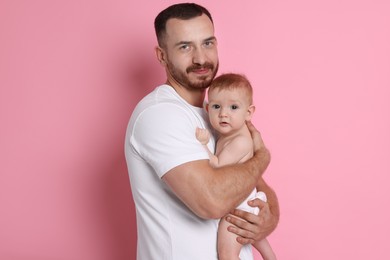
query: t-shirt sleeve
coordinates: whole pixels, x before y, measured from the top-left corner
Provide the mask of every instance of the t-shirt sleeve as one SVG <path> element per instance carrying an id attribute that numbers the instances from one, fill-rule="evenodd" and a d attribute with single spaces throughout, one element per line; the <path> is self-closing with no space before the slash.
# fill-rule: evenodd
<path id="1" fill-rule="evenodd" d="M 160 104 L 147 109 L 141 113 L 134 124 L 133 133 L 130 140 L 134 148 L 140 156 L 150 164 L 160 178 L 167 172 L 173 168 L 187 162 L 209 158 L 207 153 L 203 146 L 199 143 L 195 136 L 196 127 L 202 127 L 200 118 L 188 111 L 174 104 Z"/>

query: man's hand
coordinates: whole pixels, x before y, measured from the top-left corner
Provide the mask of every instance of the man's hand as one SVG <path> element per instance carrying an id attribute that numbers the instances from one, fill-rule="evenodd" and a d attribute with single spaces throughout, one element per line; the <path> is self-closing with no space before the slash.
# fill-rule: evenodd
<path id="1" fill-rule="evenodd" d="M 240 244 L 245 244 L 254 243 L 255 241 L 259 241 L 267 237 L 276 227 L 278 223 L 279 217 L 279 211 L 275 216 L 270 209 L 269 204 L 259 199 L 255 199 L 247 202 L 249 206 L 255 207 L 259 207 L 260 211 L 259 215 L 255 215 L 251 213 L 244 211 L 236 209 L 231 212 L 231 214 L 225 217 L 227 221 L 234 225 L 228 227 L 229 231 L 237 235 L 238 235 L 237 240 Z"/>
<path id="2" fill-rule="evenodd" d="M 255 127 L 252 123 L 251 121 L 246 121 L 247 126 L 250 132 L 252 139 L 253 142 L 254 156 L 258 161 L 259 166 L 260 164 L 259 172 L 260 170 L 261 176 L 264 173 L 270 162 L 271 158 L 269 150 L 267 149 L 264 143 L 260 133 Z"/>
<path id="3" fill-rule="evenodd" d="M 257 184 L 256 189 L 264 192 L 267 197 L 267 202 L 257 199 L 248 201 L 248 205 L 255 207 L 259 207 L 260 211 L 259 215 L 255 215 L 241 210 L 236 209 L 231 212 L 231 214 L 226 217 L 228 222 L 234 224 L 227 229 L 233 233 L 238 235 L 237 241 L 242 244 L 254 243 L 255 241 L 259 241 L 265 238 L 276 228 L 279 221 L 280 212 L 278 200 L 275 191 L 266 183 L 262 177 L 260 177 Z"/>
<path id="4" fill-rule="evenodd" d="M 263 149 L 267 149 L 266 148 L 264 144 L 263 140 L 260 133 L 255 127 L 252 123 L 251 121 L 246 121 L 247 126 L 249 130 L 250 131 L 254 146 L 254 152 L 256 152 Z"/>

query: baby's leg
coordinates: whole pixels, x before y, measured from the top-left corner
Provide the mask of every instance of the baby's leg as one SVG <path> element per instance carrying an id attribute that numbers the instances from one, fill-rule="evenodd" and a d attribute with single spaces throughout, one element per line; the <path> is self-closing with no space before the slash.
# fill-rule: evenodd
<path id="1" fill-rule="evenodd" d="M 253 245 L 262 256 L 264 260 L 275 260 L 277 259 L 275 254 L 272 248 L 267 239 L 264 239 L 260 241 L 256 241 Z"/>
<path id="2" fill-rule="evenodd" d="M 272 248 L 267 239 L 264 239 L 260 241 L 256 241 L 253 245 L 262 256 L 263 258 L 263 260 L 275 260 L 277 259 L 275 254 Z M 267 200 L 266 196 L 264 192 L 257 192 L 255 197 L 266 202 Z M 258 208 L 256 208 L 255 213 L 256 214 L 258 214 Z"/>
<path id="3" fill-rule="evenodd" d="M 218 252 L 219 260 L 231 260 L 229 259 L 240 260 L 239 256 L 242 245 L 236 241 L 237 235 L 232 233 L 227 230 L 227 227 L 232 223 L 228 223 L 223 217 L 219 222 L 218 233 Z M 247 200 L 255 198 L 256 194 L 256 190 L 253 190 L 249 197 L 244 201 L 237 207 L 238 209 L 253 213 L 258 215 L 258 209 L 256 206 L 255 208 L 251 207 L 247 204 Z M 253 212 L 257 210 L 257 213 Z"/>
<path id="4" fill-rule="evenodd" d="M 242 245 L 236 241 L 236 239 L 237 235 L 228 231 L 227 229 L 229 225 L 232 225 L 230 223 L 225 220 L 225 218 L 222 218 L 219 223 L 218 232 L 218 259 L 221 260 L 240 260 L 239 256 Z"/>

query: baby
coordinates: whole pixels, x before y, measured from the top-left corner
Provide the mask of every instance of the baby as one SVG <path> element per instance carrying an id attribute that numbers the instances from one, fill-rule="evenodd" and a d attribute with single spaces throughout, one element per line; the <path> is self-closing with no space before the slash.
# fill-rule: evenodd
<path id="1" fill-rule="evenodd" d="M 217 134 L 216 151 L 214 155 L 207 147 L 210 137 L 210 133 L 205 129 L 196 128 L 196 137 L 208 151 L 210 158 L 210 164 L 214 167 L 220 167 L 225 165 L 244 162 L 253 156 L 253 142 L 245 121 L 250 121 L 256 107 L 252 103 L 253 90 L 247 78 L 242 74 L 224 74 L 214 79 L 208 90 L 208 102 L 205 106 L 209 116 L 210 122 Z M 236 241 L 236 235 L 228 231 L 227 228 L 230 224 L 223 218 L 219 221 L 218 236 L 218 256 L 220 260 L 233 259 L 239 259 L 239 255 L 242 245 Z M 258 198 L 266 202 L 266 194 L 255 189 L 246 200 L 241 203 L 237 208 L 257 215 L 259 212 L 259 207 L 250 207 L 246 201 Z M 276 256 L 267 240 L 263 239 L 254 243 L 253 246 L 258 250 L 265 260 L 275 260 Z"/>

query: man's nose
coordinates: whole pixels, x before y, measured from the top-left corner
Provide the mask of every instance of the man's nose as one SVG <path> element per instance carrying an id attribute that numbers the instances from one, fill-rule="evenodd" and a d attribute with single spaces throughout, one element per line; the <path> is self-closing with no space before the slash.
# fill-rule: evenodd
<path id="1" fill-rule="evenodd" d="M 199 47 L 195 49 L 193 56 L 193 63 L 195 64 L 199 64 L 201 65 L 205 63 L 206 61 L 206 55 L 205 50 L 204 50 L 200 47 Z"/>

